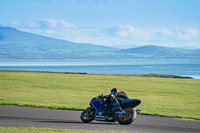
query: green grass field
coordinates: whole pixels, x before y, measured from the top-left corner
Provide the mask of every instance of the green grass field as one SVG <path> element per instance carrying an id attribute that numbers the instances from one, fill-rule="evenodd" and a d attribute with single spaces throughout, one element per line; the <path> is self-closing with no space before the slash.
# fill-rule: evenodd
<path id="1" fill-rule="evenodd" d="M 0 105 L 12 105 L 34 107 L 48 108 L 61 109 L 75 109 L 80 110 L 84 109 L 89 106 L 89 103 L 92 98 L 101 94 L 108 94 L 112 88 L 116 87 L 128 94 L 129 98 L 135 99 L 139 99 L 143 102 L 136 108 L 142 109 L 141 114 L 149 114 L 154 115 L 176 117 L 187 118 L 200 119 L 200 79 L 182 79 L 162 78 L 146 77 L 124 76 L 100 75 L 63 74 L 59 73 L 49 73 L 27 72 L 16 72 L 0 71 Z"/>
<path id="2" fill-rule="evenodd" d="M 128 133 L 126 132 L 107 131 L 102 131 L 86 130 L 79 130 L 63 129 L 59 129 L 43 128 L 36 128 L 32 127 L 24 128 L 6 127 L 0 127 L 0 132 L 3 133 Z"/>

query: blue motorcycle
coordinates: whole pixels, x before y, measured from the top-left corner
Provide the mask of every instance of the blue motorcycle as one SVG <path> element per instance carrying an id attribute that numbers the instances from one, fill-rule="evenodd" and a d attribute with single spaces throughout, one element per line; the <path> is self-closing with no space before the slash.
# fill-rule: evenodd
<path id="1" fill-rule="evenodd" d="M 141 103 L 141 101 L 137 99 L 132 99 L 124 100 L 118 105 L 121 107 L 121 111 L 120 112 L 115 110 L 114 109 L 116 105 L 111 105 L 113 106 L 112 108 L 108 108 L 108 106 L 106 100 L 99 97 L 94 97 L 90 102 L 90 107 L 89 107 L 82 112 L 80 117 L 82 121 L 86 123 L 90 122 L 94 120 L 101 121 L 116 122 L 116 121 L 120 124 L 126 125 L 130 124 L 135 120 L 137 115 L 140 111 L 141 110 L 134 110 L 133 108 L 137 106 Z"/>

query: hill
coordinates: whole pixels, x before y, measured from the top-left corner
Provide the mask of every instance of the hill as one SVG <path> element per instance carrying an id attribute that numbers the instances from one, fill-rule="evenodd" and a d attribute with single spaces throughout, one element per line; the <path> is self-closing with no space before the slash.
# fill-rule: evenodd
<path id="1" fill-rule="evenodd" d="M 126 49 L 120 50 L 123 52 L 136 54 L 145 56 L 146 58 L 161 59 L 200 59 L 200 50 L 191 50 L 187 49 L 177 48 L 164 47 L 151 45 L 146 45 L 148 46 L 144 46 L 135 48 Z"/>
<path id="2" fill-rule="evenodd" d="M 3 59 L 81 59 L 102 58 L 111 58 L 114 56 L 112 55 L 117 56 L 114 52 L 119 50 L 113 48 L 95 45 L 82 43 L 77 43 L 51 38 L 30 33 L 20 31 L 16 29 L 8 27 L 0 27 L 0 58 Z"/>
<path id="3" fill-rule="evenodd" d="M 152 46 L 144 46 L 135 48 L 125 49 L 120 49 L 91 44 L 83 43 L 76 43 L 68 41 L 57 39 L 52 38 L 34 34 L 17 30 L 17 29 L 9 27 L 0 27 L 0 60 L 20 60 L 18 59 L 27 60 L 45 60 L 50 59 L 48 60 L 61 59 L 200 59 L 200 50 L 191 50 L 176 48 L 172 48 L 156 46 L 150 45 Z"/>

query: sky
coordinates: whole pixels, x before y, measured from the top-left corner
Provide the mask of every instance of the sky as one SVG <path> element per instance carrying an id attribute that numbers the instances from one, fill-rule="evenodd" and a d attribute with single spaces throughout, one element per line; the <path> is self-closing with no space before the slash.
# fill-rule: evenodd
<path id="1" fill-rule="evenodd" d="M 5 26 L 13 27 L 19 30 L 37 34 L 58 39 L 68 40 L 69 41 L 83 43 L 87 43 L 112 47 L 121 48 L 130 48 L 138 46 L 153 45 L 169 47 L 190 48 L 200 48 L 200 0 L 0 0 L 0 26 L 7 27 Z"/>

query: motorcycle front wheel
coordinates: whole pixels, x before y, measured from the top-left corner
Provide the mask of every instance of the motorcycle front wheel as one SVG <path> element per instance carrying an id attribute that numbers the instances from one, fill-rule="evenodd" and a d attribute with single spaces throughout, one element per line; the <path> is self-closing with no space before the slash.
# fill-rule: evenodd
<path id="1" fill-rule="evenodd" d="M 137 115 L 135 110 L 131 108 L 127 108 L 123 110 L 127 113 L 124 115 L 119 115 L 117 119 L 118 123 L 123 125 L 127 125 L 130 124 L 135 120 L 136 116 Z"/>
<path id="2" fill-rule="evenodd" d="M 87 109 L 82 112 L 80 117 L 83 122 L 87 123 L 93 120 L 94 120 L 95 113 L 95 109 L 91 107 L 88 107 Z"/>

